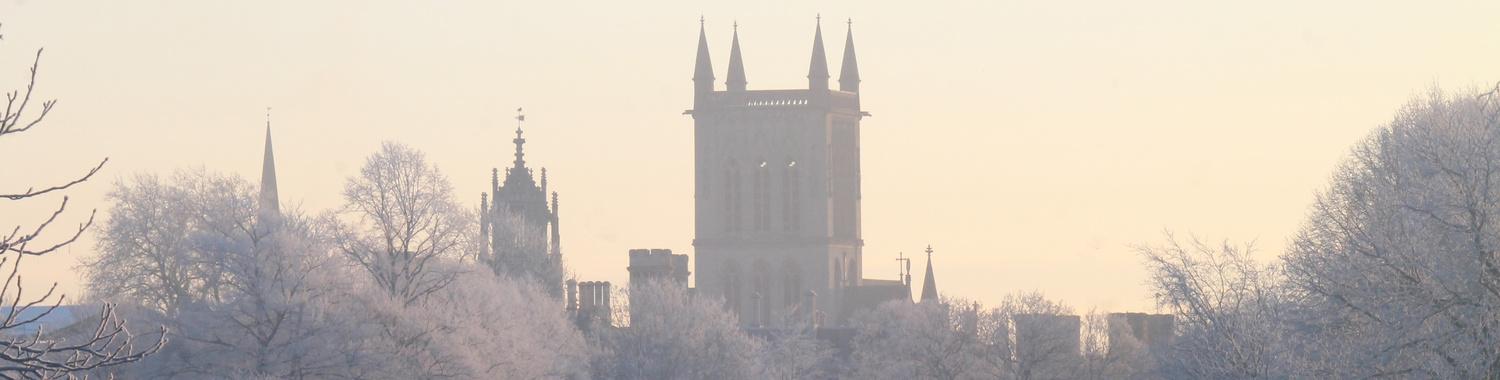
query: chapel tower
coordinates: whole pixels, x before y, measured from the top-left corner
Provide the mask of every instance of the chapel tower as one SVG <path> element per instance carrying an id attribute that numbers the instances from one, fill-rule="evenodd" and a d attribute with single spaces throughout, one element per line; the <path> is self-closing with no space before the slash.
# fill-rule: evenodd
<path id="1" fill-rule="evenodd" d="M 749 90 L 736 25 L 731 47 L 725 90 L 717 90 L 705 31 L 701 23 L 694 76 L 694 105 L 687 113 L 694 119 L 695 161 L 695 268 L 697 293 L 720 296 L 747 326 L 775 325 L 791 315 L 831 314 L 844 307 L 846 292 L 861 284 L 862 255 L 859 132 L 861 118 L 869 115 L 860 109 L 859 78 L 851 33 L 847 36 L 837 91 L 831 87 L 820 23 L 815 28 L 806 89 Z"/>

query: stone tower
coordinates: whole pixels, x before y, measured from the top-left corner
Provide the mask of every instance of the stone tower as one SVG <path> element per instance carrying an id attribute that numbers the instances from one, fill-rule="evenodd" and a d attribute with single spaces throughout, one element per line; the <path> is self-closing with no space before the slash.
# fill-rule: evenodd
<path id="1" fill-rule="evenodd" d="M 697 294 L 717 296 L 748 325 L 772 325 L 795 313 L 842 308 L 846 291 L 861 284 L 862 251 L 860 197 L 860 120 L 869 115 L 860 109 L 857 68 L 851 33 L 846 43 L 838 90 L 831 89 L 820 23 L 815 29 L 806 89 L 748 90 L 736 24 L 724 91 L 716 90 L 706 35 L 701 23 L 694 77 L 694 109 L 685 112 L 693 117 L 695 146 L 695 265 Z M 803 294 L 818 294 L 817 305 L 804 305 Z"/>
<path id="2" fill-rule="evenodd" d="M 525 161 L 524 145 L 527 141 L 519 122 L 524 121 L 524 115 L 517 115 L 518 125 L 512 142 L 515 150 L 512 165 L 504 171 L 503 183 L 499 169 L 492 169 L 492 185 L 488 195 L 481 194 L 481 210 L 480 233 L 488 238 L 482 240 L 479 249 L 482 255 L 491 255 L 499 260 L 510 255 L 528 255 L 558 262 L 561 256 L 557 192 L 552 192 L 549 206 L 547 169 L 541 168 L 539 181 Z M 561 297 L 561 278 L 554 284 L 549 284 L 547 290 L 555 296 Z M 507 262 L 526 261 L 512 259 Z"/>

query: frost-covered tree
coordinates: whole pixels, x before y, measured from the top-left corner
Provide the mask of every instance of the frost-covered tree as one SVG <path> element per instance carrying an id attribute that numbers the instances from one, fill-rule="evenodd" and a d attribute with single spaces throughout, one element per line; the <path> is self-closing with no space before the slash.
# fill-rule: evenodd
<path id="1" fill-rule="evenodd" d="M 1361 142 L 1335 174 L 1332 185 L 1317 198 L 1310 215 L 1283 260 L 1292 294 L 1299 301 L 1301 329 L 1317 340 L 1307 344 L 1323 352 L 1315 369 L 1362 377 L 1500 378 L 1500 129 L 1500 89 L 1446 95 L 1437 90 L 1404 106 L 1392 121 Z"/>
<path id="2" fill-rule="evenodd" d="M 162 352 L 124 373 L 133 377 L 169 378 L 236 377 L 319 378 L 346 376 L 356 367 L 374 361 L 362 353 L 359 305 L 346 302 L 343 266 L 335 262 L 331 244 L 300 214 L 293 212 L 280 215 L 274 224 L 256 220 L 258 206 L 255 189 L 245 179 L 201 171 L 182 171 L 165 181 L 154 175 L 142 175 L 117 183 L 109 195 L 113 210 L 98 241 L 98 255 L 85 262 L 87 286 L 95 297 L 121 302 L 134 319 L 170 325 L 177 339 Z"/>
<path id="3" fill-rule="evenodd" d="M 632 319 L 628 327 L 603 331 L 595 338 L 600 352 L 596 356 L 593 367 L 594 377 L 628 379 L 742 379 L 755 377 L 760 342 L 746 333 L 739 325 L 739 321 L 716 300 L 690 296 L 681 285 L 670 282 L 648 282 L 643 284 L 633 284 L 629 295 Z"/>
<path id="4" fill-rule="evenodd" d="M 1251 247 L 1226 244 L 1214 246 L 1195 239 L 1184 243 L 1169 234 L 1164 245 L 1138 249 L 1145 256 L 1157 304 L 1176 315 L 1177 335 L 1170 353 L 1164 355 L 1163 369 L 1169 376 L 1177 378 L 1285 378 L 1297 373 L 1289 352 L 1287 310 L 1289 306 L 1283 296 L 1280 273 L 1276 268 L 1259 264 L 1250 258 Z"/>
<path id="5" fill-rule="evenodd" d="M 6 273 L 0 291 L 0 378 L 49 378 L 68 377 L 84 371 L 117 369 L 119 365 L 138 361 L 158 351 L 166 341 L 166 330 L 161 330 L 156 336 L 140 339 L 127 328 L 126 321 L 116 314 L 113 305 L 104 305 L 93 331 L 76 334 L 57 334 L 39 325 L 43 319 L 57 311 L 66 298 L 55 293 L 55 283 L 40 296 L 25 293 L 21 272 L 22 262 L 26 257 L 48 255 L 73 243 L 94 223 L 93 213 L 75 229 L 58 234 L 49 229 L 67 209 L 68 197 L 64 195 L 55 210 L 43 220 L 27 226 L 15 225 L 7 232 L 0 231 L 0 273 Z M 0 114 L 0 141 L 11 142 L 15 136 L 38 127 L 56 104 L 56 100 L 41 101 L 39 111 L 32 102 L 42 50 L 38 49 L 24 90 L 6 92 L 6 104 Z M 13 202 L 44 199 L 61 193 L 92 178 L 108 162 L 107 158 L 84 174 L 64 183 L 21 190 L 0 189 L 0 199 Z M 0 149 L 0 168 L 23 165 L 33 160 L 47 158 L 17 156 Z"/>
<path id="6" fill-rule="evenodd" d="M 439 169 L 427 163 L 422 153 L 404 145 L 386 141 L 379 151 L 369 157 L 358 175 L 348 179 L 343 194 L 346 202 L 342 212 L 347 218 L 331 223 L 339 249 L 365 272 L 376 284 L 408 305 L 451 284 L 457 275 L 442 269 L 438 263 L 444 259 L 455 259 L 474 254 L 465 251 L 477 246 L 470 242 L 474 229 L 473 216 L 454 199 L 451 185 Z"/>

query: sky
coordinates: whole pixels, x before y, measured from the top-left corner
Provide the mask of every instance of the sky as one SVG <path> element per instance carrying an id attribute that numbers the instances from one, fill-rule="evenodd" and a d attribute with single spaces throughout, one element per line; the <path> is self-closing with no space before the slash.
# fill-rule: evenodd
<path id="1" fill-rule="evenodd" d="M 874 2 L 870 1 L 650 2 L 513 1 L 390 2 L 386 1 L 71 1 L 0 0 L 0 89 L 23 87 L 32 55 L 45 46 L 36 96 L 60 101 L 42 127 L 0 140 L 0 193 L 68 180 L 106 156 L 110 161 L 98 178 L 66 192 L 71 199 L 58 234 L 86 218 L 91 207 L 108 217 L 105 195 L 114 181 L 134 175 L 200 168 L 259 179 L 266 107 L 271 110 L 281 202 L 313 213 L 339 207 L 343 183 L 384 140 L 399 141 L 420 150 L 449 177 L 464 203 L 477 206 L 492 169 L 511 161 L 515 108 L 526 108 L 527 162 L 548 169 L 551 188 L 560 193 L 563 246 L 571 270 L 581 279 L 625 283 L 629 248 L 667 248 L 692 254 L 692 119 L 681 113 L 691 105 L 693 59 L 702 15 L 719 78 L 727 64 L 732 22 L 738 22 L 750 90 L 804 87 L 816 15 L 822 14 L 829 57 L 836 62 L 852 18 L 863 83 L 862 179 L 866 277 L 894 279 L 897 253 L 916 254 L 930 243 L 941 292 L 992 304 L 1017 291 L 1038 290 L 1081 311 L 1155 311 L 1139 246 L 1161 244 L 1167 231 L 1212 241 L 1253 242 L 1262 261 L 1279 256 L 1347 151 L 1411 99 L 1436 87 L 1452 90 L 1492 86 L 1500 77 L 1500 3 L 1489 1 L 1005 1 Z M 55 283 L 72 298 L 81 295 L 77 261 L 94 253 L 93 238 L 89 236 L 62 253 L 27 260 L 22 274 L 28 283 Z M 0 201 L 0 228 L 35 224 L 62 200 L 58 195 L 21 203 Z"/>

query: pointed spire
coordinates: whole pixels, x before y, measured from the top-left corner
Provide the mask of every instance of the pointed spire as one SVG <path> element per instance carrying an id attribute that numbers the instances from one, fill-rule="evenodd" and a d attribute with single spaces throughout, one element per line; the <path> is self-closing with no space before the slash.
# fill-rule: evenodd
<path id="1" fill-rule="evenodd" d="M 279 202 L 271 134 L 270 112 L 270 108 L 267 106 L 266 121 L 266 130 L 263 160 L 263 167 L 259 211 L 263 218 L 272 216 L 279 215 Z"/>
<path id="2" fill-rule="evenodd" d="M 728 91 L 745 91 L 747 82 L 745 76 L 745 71 L 738 39 L 737 26 L 737 22 L 735 22 L 731 53 L 728 71 L 728 79 L 726 83 Z"/>
<path id="3" fill-rule="evenodd" d="M 695 83 L 695 103 L 702 103 L 713 90 L 713 85 L 714 78 L 704 24 L 704 20 L 700 15 L 700 35 L 697 50 L 697 54 L 693 79 Z"/>
<path id="4" fill-rule="evenodd" d="M 810 90 L 825 90 L 829 89 L 829 76 L 821 31 L 821 14 L 817 19 L 817 25 L 815 34 L 815 38 L 808 77 Z"/>
<path id="5" fill-rule="evenodd" d="M 935 278 L 932 263 L 933 248 L 929 245 L 926 250 L 927 256 L 927 263 L 925 276 L 921 298 L 921 302 L 939 302 L 939 295 L 935 283 Z"/>
<path id="6" fill-rule="evenodd" d="M 841 75 L 839 79 L 840 87 L 841 91 L 858 93 L 860 80 L 852 33 L 852 17 L 848 22 L 848 29 L 841 71 Z"/>

